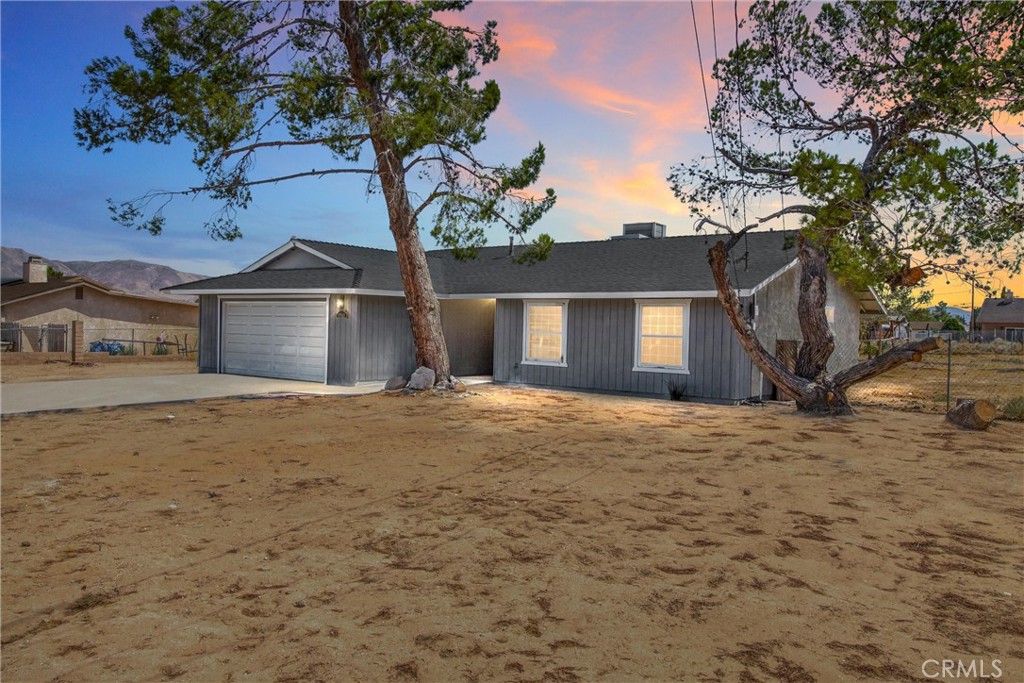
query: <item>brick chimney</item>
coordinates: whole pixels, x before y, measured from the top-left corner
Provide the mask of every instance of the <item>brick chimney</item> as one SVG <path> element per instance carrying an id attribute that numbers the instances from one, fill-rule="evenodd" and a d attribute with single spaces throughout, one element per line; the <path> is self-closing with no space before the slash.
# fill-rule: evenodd
<path id="1" fill-rule="evenodd" d="M 27 283 L 38 283 L 47 282 L 47 264 L 38 256 L 30 256 L 27 261 L 23 264 L 23 281 Z"/>

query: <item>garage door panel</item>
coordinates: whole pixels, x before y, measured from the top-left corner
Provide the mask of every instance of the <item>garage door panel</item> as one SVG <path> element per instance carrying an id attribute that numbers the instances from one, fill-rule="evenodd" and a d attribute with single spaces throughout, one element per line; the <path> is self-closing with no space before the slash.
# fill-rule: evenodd
<path id="1" fill-rule="evenodd" d="M 307 380 L 321 382 L 325 380 L 325 357 L 327 340 L 326 303 L 322 301 L 298 301 L 258 302 L 223 302 L 223 371 L 229 373 Z"/>

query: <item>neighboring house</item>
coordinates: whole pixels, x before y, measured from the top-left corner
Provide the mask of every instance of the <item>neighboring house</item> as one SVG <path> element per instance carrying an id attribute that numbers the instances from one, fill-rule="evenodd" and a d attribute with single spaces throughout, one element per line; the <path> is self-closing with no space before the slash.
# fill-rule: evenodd
<path id="1" fill-rule="evenodd" d="M 0 317 L 4 324 L 4 341 L 24 350 L 64 350 L 63 328 L 76 320 L 83 320 L 86 344 L 102 338 L 129 338 L 134 329 L 138 339 L 151 339 L 176 328 L 194 328 L 198 326 L 198 307 L 196 303 L 135 295 L 115 290 L 99 282 L 80 276 L 73 276 L 47 279 L 47 265 L 38 257 L 31 257 L 24 264 L 23 279 L 4 283 L 0 288 Z M 41 331 L 53 327 L 63 330 L 60 340 L 56 345 Z"/>
<path id="2" fill-rule="evenodd" d="M 718 301 L 706 254 L 714 237 L 642 238 L 665 230 L 658 224 L 629 224 L 625 230 L 647 234 L 603 241 L 557 243 L 548 259 L 530 266 L 514 264 L 508 247 L 485 247 L 474 260 L 458 261 L 447 250 L 426 253 L 455 376 L 492 375 L 495 382 L 665 396 L 671 386 L 682 387 L 688 398 L 731 403 L 772 391 L 743 351 Z M 167 290 L 200 295 L 200 371 L 283 377 L 338 384 L 383 380 L 415 370 L 414 350 L 396 253 L 389 251 L 294 238 L 239 273 L 180 285 Z M 746 243 L 749 256 L 731 269 L 744 305 L 753 311 L 759 335 L 772 352 L 780 340 L 800 340 L 796 311 L 798 279 L 796 252 L 781 233 L 751 233 Z M 856 362 L 860 311 L 882 309 L 871 293 L 859 296 L 831 280 L 827 310 L 838 340 L 835 367 Z"/>
<path id="3" fill-rule="evenodd" d="M 907 324 L 909 332 L 909 338 L 913 341 L 918 341 L 930 337 L 941 337 L 948 340 L 957 335 L 954 331 L 943 330 L 943 321 L 912 321 Z"/>
<path id="4" fill-rule="evenodd" d="M 1007 298 L 986 298 L 977 315 L 977 325 L 985 337 L 991 336 L 1014 341 L 1024 342 L 1024 299 L 1015 298 L 1011 296 Z"/>

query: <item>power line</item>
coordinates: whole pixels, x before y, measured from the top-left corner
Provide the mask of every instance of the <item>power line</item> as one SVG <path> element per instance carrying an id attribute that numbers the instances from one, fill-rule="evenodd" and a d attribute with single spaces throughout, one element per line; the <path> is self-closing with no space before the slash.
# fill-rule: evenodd
<path id="1" fill-rule="evenodd" d="M 742 79 L 737 79 L 737 126 L 738 140 L 741 156 L 744 152 L 742 122 L 743 117 L 742 96 L 743 92 L 742 85 Z M 746 206 L 747 200 L 745 182 L 745 172 L 741 164 L 740 169 L 741 184 L 740 182 L 741 193 L 740 197 L 743 221 L 742 225 L 747 226 L 747 217 Z M 734 0 L 734 36 L 735 46 L 738 51 L 739 43 L 739 35 L 738 0 Z"/>
<path id="2" fill-rule="evenodd" d="M 714 128 L 711 115 L 707 88 L 703 66 L 702 55 L 695 13 L 694 0 L 690 0 L 691 15 L 693 22 L 698 58 L 699 71 L 702 87 L 707 118 L 709 126 L 709 132 L 711 137 L 716 176 L 720 182 L 722 175 L 720 170 Z M 730 225 L 725 199 L 724 191 L 720 186 L 719 191 L 725 225 Z M 714 41 L 717 46 L 717 37 L 713 21 L 713 31 Z"/>

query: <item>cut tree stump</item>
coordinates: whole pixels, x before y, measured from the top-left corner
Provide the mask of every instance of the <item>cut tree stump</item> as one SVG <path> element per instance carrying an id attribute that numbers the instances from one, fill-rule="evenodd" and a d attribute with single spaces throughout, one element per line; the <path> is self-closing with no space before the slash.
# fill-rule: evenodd
<path id="1" fill-rule="evenodd" d="M 982 399 L 958 399 L 956 407 L 947 412 L 946 419 L 961 427 L 973 430 L 985 430 L 998 415 L 996 407 L 989 401 Z"/>

